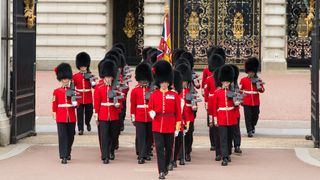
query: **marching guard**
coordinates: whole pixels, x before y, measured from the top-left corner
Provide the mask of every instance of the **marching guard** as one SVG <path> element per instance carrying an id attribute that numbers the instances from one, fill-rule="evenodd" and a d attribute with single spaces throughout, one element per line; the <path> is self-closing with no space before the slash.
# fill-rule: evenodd
<path id="1" fill-rule="evenodd" d="M 71 160 L 71 153 L 72 147 L 74 140 L 75 131 L 76 117 L 75 109 L 78 105 L 76 100 L 74 99 L 76 94 L 74 89 L 69 88 L 72 80 L 72 70 L 70 65 L 66 63 L 62 63 L 55 68 L 55 72 L 57 77 L 57 80 L 61 82 L 61 87 L 54 90 L 53 95 L 52 103 L 52 107 L 53 117 L 57 124 L 58 137 L 59 147 L 59 151 L 60 159 L 62 159 L 61 164 L 67 164 L 67 160 Z"/>

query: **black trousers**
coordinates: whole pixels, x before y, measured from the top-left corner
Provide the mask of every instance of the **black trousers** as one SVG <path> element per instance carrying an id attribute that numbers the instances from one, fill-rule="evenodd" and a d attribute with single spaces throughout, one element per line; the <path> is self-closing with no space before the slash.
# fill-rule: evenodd
<path id="1" fill-rule="evenodd" d="M 245 121 L 247 132 L 249 132 L 255 129 L 255 127 L 257 124 L 259 117 L 260 109 L 259 107 L 261 106 L 248 106 L 244 105 L 243 108 L 244 106 L 244 111 Z"/>
<path id="2" fill-rule="evenodd" d="M 190 154 L 192 151 L 193 138 L 194 128 L 194 122 L 190 122 L 189 127 L 189 129 L 185 136 L 185 150 L 186 154 Z"/>
<path id="3" fill-rule="evenodd" d="M 126 108 L 127 110 L 126 103 L 126 98 L 124 102 L 123 100 L 123 104 L 121 112 L 119 115 L 121 116 L 119 116 L 120 118 L 120 129 L 118 130 L 123 131 L 124 129 L 124 124 L 126 113 Z"/>
<path id="4" fill-rule="evenodd" d="M 231 156 L 232 143 L 234 128 L 234 126 L 219 126 L 220 139 L 221 147 L 221 153 L 223 158 L 225 158 L 229 157 L 230 154 Z"/>
<path id="5" fill-rule="evenodd" d="M 101 155 L 101 159 L 103 160 L 108 159 L 110 154 L 114 154 L 115 147 L 115 143 L 118 136 L 119 122 L 119 120 L 113 121 L 103 121 L 99 120 L 99 134 Z"/>
<path id="6" fill-rule="evenodd" d="M 214 145 L 216 150 L 215 149 L 216 155 L 216 156 L 221 155 L 221 148 L 220 137 L 219 128 L 216 126 L 211 126 L 213 127 L 209 127 L 210 141 L 212 141 L 211 143 L 211 147 L 213 142 Z"/>
<path id="7" fill-rule="evenodd" d="M 137 147 L 137 151 L 140 159 L 141 158 L 146 158 L 149 152 L 150 152 L 153 135 L 152 134 L 152 122 L 135 122 L 136 132 L 136 137 L 137 137 L 136 141 Z"/>
<path id="8" fill-rule="evenodd" d="M 183 136 L 183 132 L 180 131 L 177 137 L 173 138 L 175 139 L 174 146 L 174 150 L 173 159 L 171 160 L 176 161 L 178 161 L 176 160 L 184 158 L 182 156 Z"/>
<path id="9" fill-rule="evenodd" d="M 238 123 L 235 127 L 234 125 L 234 130 L 233 137 L 234 147 L 239 146 L 240 148 L 241 144 L 241 138 L 240 123 L 240 118 L 237 119 Z"/>
<path id="10" fill-rule="evenodd" d="M 171 157 L 172 155 L 172 151 L 174 138 L 174 134 L 172 133 L 164 133 L 154 132 L 154 138 L 157 156 L 157 160 L 159 173 L 167 171 L 167 168 L 170 162 Z"/>
<path id="11" fill-rule="evenodd" d="M 210 143 L 211 147 L 215 146 L 215 139 L 216 139 L 215 135 L 216 133 L 214 128 L 209 125 L 210 124 L 209 120 L 209 116 L 207 113 L 207 124 L 209 128 L 209 135 Z"/>
<path id="12" fill-rule="evenodd" d="M 62 160 L 62 158 L 66 158 L 70 155 L 71 155 L 72 146 L 74 141 L 75 129 L 75 123 L 57 123 L 58 138 L 59 146 L 59 155 Z"/>
<path id="13" fill-rule="evenodd" d="M 80 105 L 77 109 L 77 117 L 78 131 L 83 131 L 84 129 L 84 119 L 85 121 L 86 126 L 90 125 L 90 123 L 93 113 L 93 104 L 80 104 Z"/>

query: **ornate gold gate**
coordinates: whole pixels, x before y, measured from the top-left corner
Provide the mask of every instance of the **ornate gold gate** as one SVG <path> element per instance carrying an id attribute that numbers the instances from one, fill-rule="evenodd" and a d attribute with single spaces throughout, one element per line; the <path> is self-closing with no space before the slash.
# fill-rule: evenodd
<path id="1" fill-rule="evenodd" d="M 182 22 L 184 27 L 184 46 L 195 55 L 197 68 L 201 68 L 207 64 L 207 48 L 214 45 L 218 45 L 222 47 L 226 50 L 227 62 L 237 64 L 241 67 L 246 59 L 254 56 L 260 58 L 261 30 L 261 2 L 256 0 L 236 0 L 238 1 L 230 0 L 184 0 L 184 21 Z"/>

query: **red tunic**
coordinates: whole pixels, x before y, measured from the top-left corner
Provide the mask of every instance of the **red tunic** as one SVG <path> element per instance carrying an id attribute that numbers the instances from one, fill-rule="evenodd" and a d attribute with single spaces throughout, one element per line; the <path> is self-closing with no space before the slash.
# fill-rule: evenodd
<path id="1" fill-rule="evenodd" d="M 152 125 L 152 130 L 153 132 L 166 133 L 174 133 L 175 131 L 176 122 L 182 121 L 181 120 L 181 102 L 179 97 L 177 93 L 173 91 L 161 92 L 160 90 L 156 90 L 151 94 L 148 106 L 149 106 L 149 112 L 153 110 L 157 113 L 153 120 Z"/>
<path id="2" fill-rule="evenodd" d="M 202 76 L 202 80 L 201 87 L 203 90 L 205 88 L 205 84 L 206 80 L 209 76 L 212 76 L 212 72 L 210 71 L 209 70 L 207 66 L 206 68 L 204 68 Z"/>
<path id="3" fill-rule="evenodd" d="M 214 94 L 217 88 L 215 84 L 215 81 L 213 75 L 212 75 L 208 77 L 205 82 L 204 97 L 205 103 L 208 103 L 208 107 L 207 111 L 209 115 L 213 115 L 212 109 L 213 107 L 213 100 Z"/>
<path id="4" fill-rule="evenodd" d="M 262 89 L 260 90 L 258 90 L 256 84 L 252 84 L 251 79 L 252 78 L 246 77 L 245 77 L 241 79 L 240 84 L 241 89 L 246 95 L 243 99 L 243 105 L 252 106 L 256 106 L 260 105 L 260 102 L 259 93 L 263 93 L 265 90 L 263 85 L 261 85 Z"/>
<path id="5" fill-rule="evenodd" d="M 80 97 L 81 95 L 81 98 L 77 99 L 78 103 L 81 104 L 92 104 L 93 100 L 92 99 L 92 93 L 90 81 L 85 79 L 84 76 L 84 74 L 80 72 L 73 75 L 73 81 L 77 92 Z"/>
<path id="6" fill-rule="evenodd" d="M 186 95 L 191 92 L 189 88 L 184 88 L 180 94 L 181 95 L 179 95 L 181 99 L 183 99 L 185 103 L 184 103 L 182 114 L 182 118 L 184 122 L 183 124 L 185 124 L 189 122 L 194 122 L 195 118 L 194 117 L 194 111 L 192 110 L 192 106 L 191 101 L 187 101 L 186 99 Z"/>
<path id="7" fill-rule="evenodd" d="M 108 91 L 112 90 L 112 88 L 111 86 L 107 86 L 104 84 L 99 84 L 101 85 L 96 86 L 94 94 L 94 109 L 96 114 L 97 112 L 98 116 L 98 120 L 105 121 L 110 121 L 119 120 L 119 115 L 118 110 L 119 109 L 114 106 L 113 99 L 110 99 L 107 97 Z"/>
<path id="8" fill-rule="evenodd" d="M 218 88 L 215 93 L 213 97 L 213 108 L 212 113 L 213 111 L 213 117 L 216 117 L 218 122 L 218 126 L 232 126 L 237 124 L 237 116 L 236 112 L 237 110 L 234 106 L 234 104 L 233 99 L 227 97 L 227 89 Z"/>
<path id="9" fill-rule="evenodd" d="M 76 118 L 75 109 L 72 105 L 71 102 L 71 98 L 67 98 L 66 93 L 67 90 L 71 88 L 62 88 L 62 87 L 54 90 L 53 94 L 52 105 L 52 112 L 56 113 L 56 122 L 59 123 L 74 123 L 76 122 Z"/>
<path id="10" fill-rule="evenodd" d="M 131 109 L 130 107 L 131 113 L 131 114 L 135 116 L 135 121 L 138 122 L 151 122 L 152 120 L 148 112 L 148 103 L 145 99 L 145 96 L 146 92 L 149 92 L 149 87 L 146 87 L 146 88 L 139 85 L 137 85 L 132 91 L 130 97 L 130 103 Z"/>

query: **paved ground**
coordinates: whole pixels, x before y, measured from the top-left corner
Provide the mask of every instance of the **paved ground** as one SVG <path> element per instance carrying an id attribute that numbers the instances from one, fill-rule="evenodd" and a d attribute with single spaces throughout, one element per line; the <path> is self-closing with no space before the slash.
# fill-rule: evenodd
<path id="1" fill-rule="evenodd" d="M 243 179 L 257 179 L 261 180 L 278 179 L 306 179 L 311 180 L 320 178 L 320 149 L 314 149 L 312 141 L 305 140 L 304 136 L 310 133 L 310 76 L 308 70 L 290 70 L 283 74 L 262 74 L 261 76 L 266 83 L 266 93 L 262 95 L 261 114 L 257 129 L 257 133 L 254 138 L 246 138 L 243 116 L 241 120 L 243 156 L 232 155 L 232 161 L 228 167 L 221 167 L 220 163 L 213 161 L 214 155 L 209 149 L 208 129 L 206 125 L 206 115 L 202 102 L 200 105 L 196 125 L 192 158 L 192 162 L 183 167 L 179 167 L 168 175 L 166 179 L 230 179 L 234 180 Z M 82 136 L 76 135 L 72 156 L 72 161 L 67 165 L 61 165 L 58 156 L 56 128 L 55 122 L 51 118 L 51 94 L 54 88 L 59 86 L 53 71 L 37 71 L 37 80 L 36 113 L 37 114 L 36 127 L 38 135 L 20 140 L 18 144 L 0 148 L 0 178 L 6 180 L 31 179 L 75 179 L 79 180 L 96 179 L 157 179 L 157 168 L 155 159 L 144 165 L 137 165 L 134 147 L 134 136 L 135 130 L 129 121 L 126 121 L 125 130 L 120 137 L 120 148 L 116 153 L 116 160 L 107 165 L 103 165 L 99 159 L 100 154 L 98 146 L 98 140 L 94 123 L 92 122 L 93 131 Z M 134 81 L 131 88 L 135 85 Z"/>

